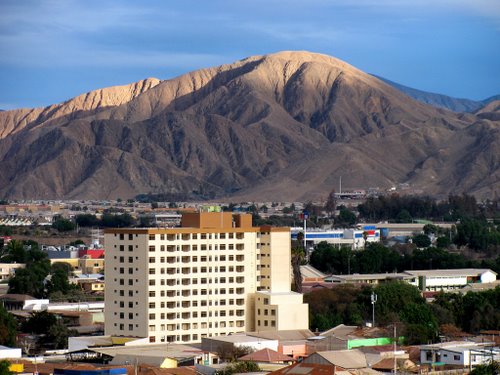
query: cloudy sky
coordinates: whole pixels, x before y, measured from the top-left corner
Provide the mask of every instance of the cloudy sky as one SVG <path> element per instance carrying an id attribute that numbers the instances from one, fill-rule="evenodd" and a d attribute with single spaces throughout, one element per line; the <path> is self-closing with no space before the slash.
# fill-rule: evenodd
<path id="1" fill-rule="evenodd" d="M 94 89 L 133 82 L 148 77 L 167 79 L 191 70 L 232 62 L 248 56 L 287 50 L 306 50 L 335 56 L 363 70 L 414 88 L 465 98 L 482 99 L 500 93 L 500 0 L 293 0 L 289 1 L 267 0 L 211 0 L 143 0 L 45 0 L 41 1 L 0 0 L 0 109 L 41 106 L 59 102 Z"/>

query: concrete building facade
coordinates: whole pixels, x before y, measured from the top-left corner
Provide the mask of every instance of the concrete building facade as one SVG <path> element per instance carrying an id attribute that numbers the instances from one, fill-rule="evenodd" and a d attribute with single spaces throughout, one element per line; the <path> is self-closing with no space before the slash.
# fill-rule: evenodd
<path id="1" fill-rule="evenodd" d="M 251 215 L 220 212 L 196 212 L 183 214 L 180 228 L 109 229 L 105 233 L 106 259 L 105 264 L 106 284 L 105 334 L 115 336 L 148 337 L 150 342 L 199 342 L 203 338 L 239 332 L 262 330 L 308 329 L 308 308 L 302 301 L 302 295 L 290 291 L 291 280 L 290 259 L 290 233 L 289 228 L 251 227 Z"/>

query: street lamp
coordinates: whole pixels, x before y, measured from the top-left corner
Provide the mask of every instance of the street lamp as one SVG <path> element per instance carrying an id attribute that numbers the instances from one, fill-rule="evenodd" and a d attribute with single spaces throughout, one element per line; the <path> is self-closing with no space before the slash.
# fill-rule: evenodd
<path id="1" fill-rule="evenodd" d="M 372 327 L 375 327 L 375 304 L 377 301 L 377 296 L 373 291 L 371 295 L 372 311 Z"/>

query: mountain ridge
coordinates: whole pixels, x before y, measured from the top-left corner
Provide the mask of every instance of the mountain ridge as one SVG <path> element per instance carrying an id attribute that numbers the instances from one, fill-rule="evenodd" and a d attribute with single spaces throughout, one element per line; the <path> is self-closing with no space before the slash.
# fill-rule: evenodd
<path id="1" fill-rule="evenodd" d="M 375 77 L 390 85 L 405 94 L 423 103 L 432 105 L 436 107 L 447 109 L 456 112 L 467 112 L 472 113 L 477 111 L 491 102 L 500 99 L 500 95 L 494 95 L 482 100 L 475 100 L 463 98 L 458 98 L 442 94 L 420 90 L 406 86 L 377 75 L 371 74 Z"/>
<path id="2" fill-rule="evenodd" d="M 0 170 L 7 171 L 0 176 L 0 197 L 79 198 L 106 199 L 132 197 L 141 193 L 161 193 L 182 194 L 189 199 L 200 198 L 241 197 L 247 199 L 309 200 L 326 196 L 341 175 L 346 186 L 361 187 L 377 186 L 384 188 L 405 182 L 430 194 L 441 195 L 453 192 L 467 192 L 484 196 L 495 192 L 499 185 L 498 159 L 494 143 L 499 140 L 497 122 L 468 113 L 455 113 L 423 104 L 401 94 L 398 90 L 342 61 L 325 55 L 288 51 L 269 55 L 254 56 L 226 65 L 194 71 L 169 80 L 164 80 L 123 103 L 47 119 L 43 123 L 20 129 L 0 140 Z"/>

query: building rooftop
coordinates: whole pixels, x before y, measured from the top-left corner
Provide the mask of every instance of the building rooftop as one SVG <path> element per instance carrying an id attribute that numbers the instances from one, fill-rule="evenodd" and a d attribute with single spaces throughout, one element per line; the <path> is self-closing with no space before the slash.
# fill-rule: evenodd
<path id="1" fill-rule="evenodd" d="M 305 279 L 310 278 L 322 278 L 326 277 L 326 275 L 320 271 L 310 265 L 301 265 L 300 268 L 301 273 L 303 278 Z"/>
<path id="2" fill-rule="evenodd" d="M 298 341 L 305 340 L 309 338 L 314 336 L 314 333 L 307 329 L 308 330 L 291 330 L 271 331 L 249 332 L 246 335 L 256 337 L 263 339 L 285 341 Z"/>
<path id="3" fill-rule="evenodd" d="M 147 345 L 125 346 L 104 347 L 98 348 L 90 348 L 93 351 L 114 357 L 119 355 L 126 356 L 136 356 L 152 358 L 161 358 L 183 359 L 188 358 L 202 354 L 202 350 L 189 345 L 175 344 L 155 344 L 153 345 L 149 344 Z"/>
<path id="4" fill-rule="evenodd" d="M 232 334 L 234 335 L 221 336 L 217 336 L 211 337 L 206 339 L 224 342 L 229 343 L 246 343 L 260 341 L 266 341 L 275 340 L 277 339 L 272 339 L 255 336 L 253 336 L 246 334 Z"/>
<path id="5" fill-rule="evenodd" d="M 323 358 L 330 363 L 334 365 L 342 367 L 346 369 L 358 369 L 365 368 L 368 366 L 365 355 L 360 351 L 356 349 L 349 350 L 323 351 L 314 353 Z M 312 357 L 307 357 L 309 358 L 305 360 L 307 363 L 311 363 L 308 359 Z"/>
<path id="6" fill-rule="evenodd" d="M 403 280 L 412 278 L 413 276 L 406 273 L 386 273 L 366 274 L 362 274 L 354 273 L 356 274 L 344 275 L 332 275 L 327 277 L 327 279 L 333 279 L 349 281 L 377 280 L 394 279 L 399 280 Z"/>
<path id="7" fill-rule="evenodd" d="M 482 274 L 486 272 L 490 272 L 496 275 L 498 274 L 490 269 L 482 269 L 469 268 L 465 269 L 446 269 L 424 270 L 414 270 L 404 271 L 404 273 L 416 276 L 438 277 L 439 276 L 458 276 L 456 277 L 465 276 L 476 276 Z"/>
<path id="8" fill-rule="evenodd" d="M 285 362 L 294 361 L 291 357 L 277 352 L 269 348 L 265 348 L 243 356 L 237 359 L 243 361 L 266 362 L 272 363 L 275 362 Z"/>

